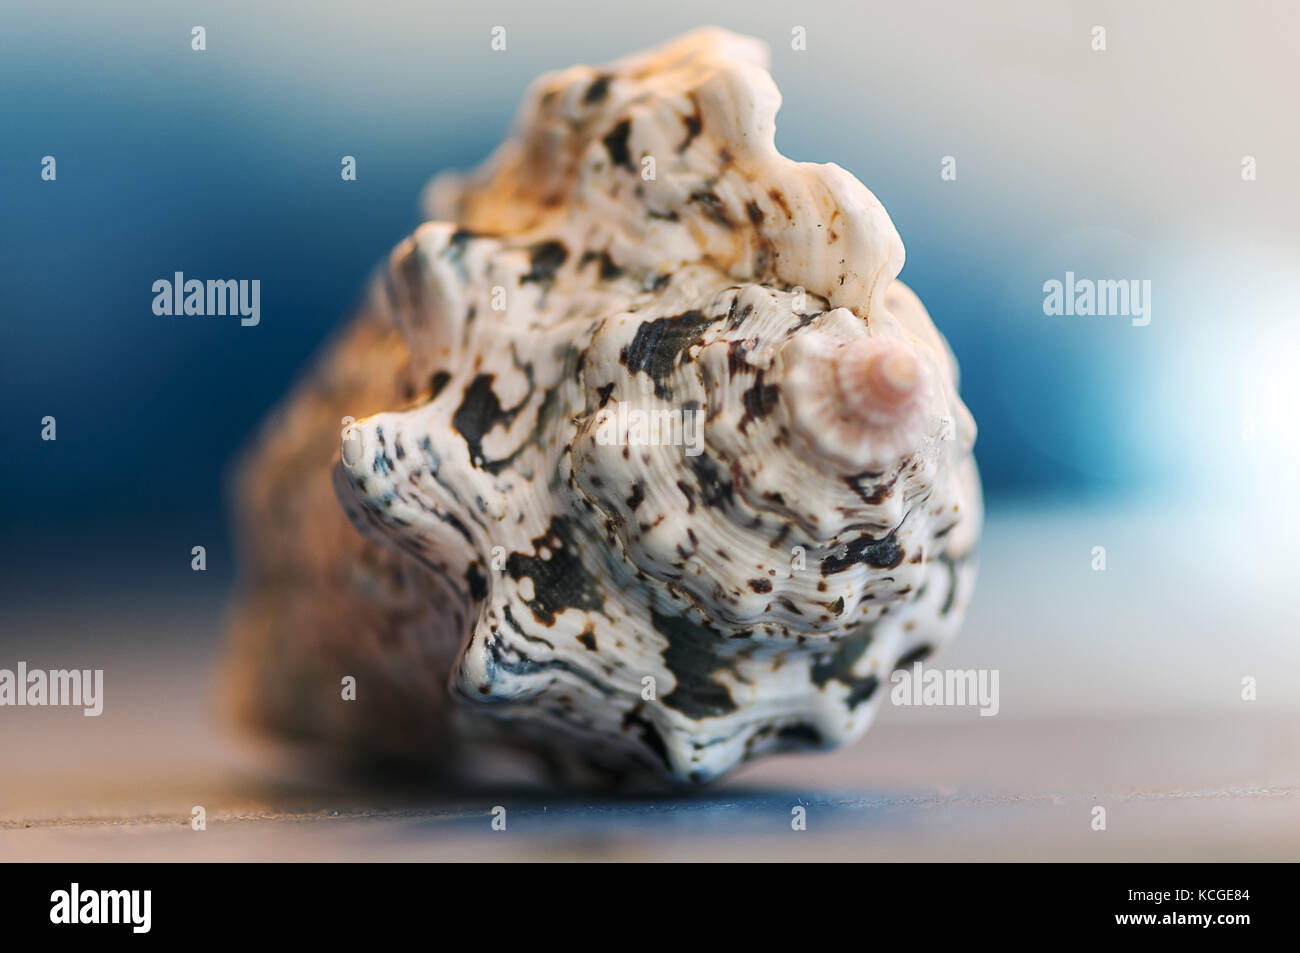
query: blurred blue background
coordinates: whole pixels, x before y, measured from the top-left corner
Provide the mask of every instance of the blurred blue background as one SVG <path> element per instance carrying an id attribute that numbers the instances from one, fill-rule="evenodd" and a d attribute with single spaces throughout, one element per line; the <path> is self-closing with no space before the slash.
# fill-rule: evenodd
<path id="1" fill-rule="evenodd" d="M 346 321 L 373 268 L 419 221 L 418 194 L 434 171 L 479 163 L 505 133 L 524 88 L 542 70 L 610 59 L 707 22 L 766 39 L 783 101 L 777 145 L 795 159 L 838 162 L 860 177 L 887 207 L 908 249 L 903 277 L 920 295 L 961 361 L 963 394 L 980 426 L 977 454 L 991 509 L 1031 500 L 1274 499 L 1293 516 L 1295 297 L 1300 145 L 1293 114 L 1300 19 L 1286 3 L 1246 3 L 1231 15 L 1206 4 L 1038 3 L 863 5 L 818 2 L 763 11 L 745 3 L 702 0 L 685 10 L 526 3 L 124 3 L 107 7 L 58 1 L 5 10 L 0 28 L 0 309 L 0 397 L 15 450 L 0 475 L 6 587 L 13 595 L 42 582 L 68 587 L 147 578 L 161 585 L 190 586 L 189 546 L 207 544 L 211 572 L 229 573 L 224 487 L 232 457 L 327 335 Z M 166 318 L 152 314 L 152 282 L 173 275 L 261 279 L 261 325 L 246 329 L 232 318 Z M 1125 318 L 1044 317 L 1042 283 L 1072 270 L 1081 277 L 1151 280 L 1152 323 L 1137 329 Z M 340 181 L 341 156 L 357 157 L 358 181 Z M 57 443 L 40 441 L 43 416 L 57 417 Z M 1257 156 L 1258 181 L 1241 180 L 1242 156 Z M 75 579 L 62 572 L 73 542 L 82 559 Z M 507 27 L 507 51 L 489 49 L 494 25 Z M 41 181 L 43 155 L 57 158 L 57 181 Z M 191 50 L 191 26 L 206 28 L 207 51 Z M 1092 26 L 1106 26 L 1107 50 L 1092 50 Z M 807 51 L 790 48 L 793 27 L 807 30 Z M 940 178 L 943 156 L 956 158 L 956 181 Z"/>

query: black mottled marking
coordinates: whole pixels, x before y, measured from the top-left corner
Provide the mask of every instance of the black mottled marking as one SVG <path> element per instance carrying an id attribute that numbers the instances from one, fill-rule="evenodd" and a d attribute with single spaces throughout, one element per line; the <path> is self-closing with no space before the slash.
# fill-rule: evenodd
<path id="1" fill-rule="evenodd" d="M 843 597 L 841 597 L 827 605 L 828 610 L 836 616 L 841 615 L 844 611 L 845 605 Z"/>
<path id="2" fill-rule="evenodd" d="M 548 532 L 533 540 L 534 554 L 515 552 L 507 557 L 506 571 L 516 582 L 527 576 L 533 580 L 534 596 L 526 602 L 537 621 L 549 627 L 553 625 L 557 614 L 571 608 L 586 611 L 600 611 L 604 604 L 604 595 L 599 580 L 588 571 L 581 560 L 575 521 L 565 516 L 554 516 L 551 521 Z M 550 557 L 544 560 L 538 554 L 542 548 L 550 549 Z"/>
<path id="3" fill-rule="evenodd" d="M 728 314 L 727 326 L 729 330 L 735 330 L 753 313 L 753 304 L 747 304 L 738 311 L 733 300 L 733 305 Z"/>
<path id="4" fill-rule="evenodd" d="M 631 121 L 625 118 L 617 124 L 602 140 L 612 162 L 617 166 L 621 166 L 632 172 L 637 171 L 631 160 L 628 148 Z"/>
<path id="5" fill-rule="evenodd" d="M 433 373 L 430 383 L 431 393 L 430 400 L 434 399 L 440 394 L 452 377 L 451 373 L 444 370 Z"/>
<path id="6" fill-rule="evenodd" d="M 823 576 L 839 572 L 859 564 L 865 564 L 873 568 L 882 569 L 898 567 L 906 555 L 896 541 L 896 531 L 892 531 L 886 536 L 878 539 L 866 534 L 839 546 L 821 562 L 821 572 Z"/>
<path id="7" fill-rule="evenodd" d="M 530 270 L 520 279 L 522 283 L 553 283 L 557 271 L 564 263 L 568 256 L 568 250 L 562 242 L 555 240 L 549 240 L 532 245 L 529 249 L 530 259 Z"/>
<path id="8" fill-rule="evenodd" d="M 728 343 L 728 370 L 733 377 L 750 369 L 746 357 L 750 348 L 750 342 L 742 340 L 734 340 Z M 734 315 L 735 305 L 734 300 L 729 315 Z"/>
<path id="9" fill-rule="evenodd" d="M 756 593 L 767 593 L 772 591 L 772 585 L 769 579 L 756 578 L 748 580 L 748 587 Z"/>
<path id="10" fill-rule="evenodd" d="M 514 699 L 493 696 L 493 685 L 500 680 L 499 671 L 514 676 L 527 676 L 555 670 L 564 671 L 585 682 L 601 694 L 608 697 L 612 691 L 611 687 L 589 673 L 563 659 L 536 660 L 513 646 L 507 647 L 503 639 L 498 636 L 486 640 L 485 645 L 488 652 L 486 660 L 487 682 L 478 686 L 479 697 L 475 700 L 489 704 L 509 703 Z M 520 628 L 506 606 L 506 623 L 528 641 L 551 645 L 545 640 L 530 636 Z"/>
<path id="11" fill-rule="evenodd" d="M 945 553 L 938 556 L 938 561 L 945 565 L 949 574 L 949 590 L 940 611 L 941 618 L 948 615 L 954 608 L 958 584 L 957 567 L 955 561 Z"/>
<path id="12" fill-rule="evenodd" d="M 595 79 L 590 85 L 584 94 L 583 101 L 585 105 L 593 105 L 600 102 L 605 99 L 608 94 L 611 77 L 606 74 L 602 74 Z"/>
<path id="13" fill-rule="evenodd" d="M 791 334 L 805 327 L 825 313 L 823 310 L 818 312 L 804 313 L 795 314 L 798 319 L 796 324 L 786 330 L 786 334 Z"/>
<path id="14" fill-rule="evenodd" d="M 631 343 L 621 350 L 621 361 L 633 374 L 644 371 L 653 379 L 656 396 L 662 399 L 671 399 L 672 393 L 667 384 L 667 380 L 685 352 L 700 339 L 712 321 L 699 310 L 691 310 L 676 316 L 659 318 L 640 324 Z"/>
<path id="15" fill-rule="evenodd" d="M 679 144 L 676 150 L 678 154 L 683 153 L 699 135 L 702 130 L 702 118 L 699 112 L 698 104 L 696 101 L 694 114 L 681 117 L 687 134 Z"/>
<path id="16" fill-rule="evenodd" d="M 622 727 L 625 732 L 631 727 L 639 727 L 641 740 L 654 754 L 671 773 L 673 769 L 668 753 L 667 747 L 659 731 L 653 722 L 643 717 L 639 706 L 623 716 Z"/>
<path id="17" fill-rule="evenodd" d="M 614 381 L 610 383 L 598 388 L 597 391 L 600 399 L 598 407 L 604 407 L 609 400 L 615 385 Z"/>
<path id="18" fill-rule="evenodd" d="M 764 418 L 775 408 L 779 397 L 779 389 L 774 385 L 764 385 L 763 370 L 757 373 L 755 383 L 741 395 L 745 412 L 739 424 L 741 432 L 747 434 L 748 425 L 755 420 Z"/>
<path id="19" fill-rule="evenodd" d="M 793 216 L 785 197 L 778 189 L 773 188 L 769 192 L 769 197 L 778 205 L 789 221 L 793 222 Z"/>
<path id="20" fill-rule="evenodd" d="M 472 537 L 464 523 L 453 513 L 433 507 L 424 502 L 417 496 L 414 501 L 424 512 L 436 518 L 450 526 L 469 543 L 473 544 Z"/>
<path id="21" fill-rule="evenodd" d="M 779 596 L 776 601 L 794 615 L 800 616 L 805 615 L 792 600 L 785 596 Z"/>
<path id="22" fill-rule="evenodd" d="M 468 274 L 464 258 L 467 249 L 471 242 L 476 240 L 494 237 L 486 233 L 478 232 L 464 228 L 457 228 L 450 237 L 445 255 L 448 261 L 452 263 L 462 277 L 468 279 Z"/>
<path id="23" fill-rule="evenodd" d="M 378 473 L 383 476 L 388 476 L 392 471 L 394 467 L 393 459 L 388 455 L 386 438 L 383 430 L 381 426 L 375 430 L 378 445 L 372 463 L 372 472 Z"/>
<path id="24" fill-rule="evenodd" d="M 528 642 L 543 645 L 550 649 L 554 650 L 554 644 L 544 637 L 533 635 L 525 630 L 514 615 L 510 605 L 506 604 L 502 608 L 504 620 L 509 627 Z M 492 629 L 493 634 L 498 633 L 495 625 Z"/>
<path id="25" fill-rule="evenodd" d="M 477 562 L 472 562 L 466 572 L 466 578 L 472 598 L 476 600 L 484 599 L 488 592 L 488 584 Z"/>
<path id="26" fill-rule="evenodd" d="M 818 728 L 808 723 L 798 723 L 781 727 L 777 733 L 778 740 L 784 744 L 799 747 L 824 747 L 825 743 L 822 735 Z"/>
<path id="27" fill-rule="evenodd" d="M 597 644 L 594 629 L 590 624 L 575 638 L 589 651 L 597 651 Z"/>
<path id="28" fill-rule="evenodd" d="M 495 376 L 489 374 L 478 374 L 466 389 L 462 402 L 454 413 L 452 419 L 453 426 L 466 442 L 471 462 L 478 467 L 491 470 L 491 466 L 483 460 L 482 443 L 484 436 L 499 424 L 510 424 L 520 408 L 503 409 L 492 385 Z"/>
<path id="29" fill-rule="evenodd" d="M 878 679 L 872 674 L 864 678 L 855 680 L 850 687 L 850 692 L 846 700 L 850 710 L 856 709 L 858 705 L 870 699 L 879 685 Z"/>
<path id="30" fill-rule="evenodd" d="M 901 470 L 894 473 L 888 480 L 878 483 L 872 483 L 868 486 L 864 486 L 864 481 L 872 481 L 880 477 L 880 473 L 863 473 L 844 478 L 845 482 L 862 501 L 869 505 L 878 505 L 884 501 L 893 490 L 901 474 Z"/>
<path id="31" fill-rule="evenodd" d="M 717 194 L 711 190 L 701 190 L 691 194 L 690 199 L 700 205 L 707 217 L 717 224 L 727 227 L 731 227 L 732 223 L 728 215 L 724 204 Z"/>
<path id="32" fill-rule="evenodd" d="M 463 227 L 455 230 L 449 240 L 449 248 L 453 250 L 457 255 L 462 254 L 467 245 L 472 241 L 482 237 L 487 237 L 483 234 Z"/>
<path id="33" fill-rule="evenodd" d="M 713 507 L 729 506 L 733 502 L 734 488 L 732 483 L 724 479 L 718 466 L 709 456 L 701 455 L 689 458 L 688 464 L 695 476 L 701 491 L 702 499 L 706 506 Z"/>
<path id="34" fill-rule="evenodd" d="M 629 510 L 634 511 L 641 505 L 645 498 L 643 486 L 640 482 L 634 482 L 632 488 L 630 495 L 626 498 L 626 504 Z"/>
<path id="35" fill-rule="evenodd" d="M 922 644 L 899 657 L 894 666 L 894 671 L 908 668 L 914 664 L 923 661 L 931 655 L 934 647 L 929 644 Z"/>
<path id="36" fill-rule="evenodd" d="M 677 481 L 676 486 L 684 495 L 687 499 L 688 503 L 687 514 L 694 514 L 696 507 L 695 495 L 691 486 L 683 481 Z"/>
<path id="37" fill-rule="evenodd" d="M 600 253 L 600 280 L 611 281 L 621 277 L 623 273 L 623 269 L 614 262 L 607 252 Z"/>
<path id="38" fill-rule="evenodd" d="M 728 688 L 711 677 L 714 671 L 729 667 L 718 658 L 714 649 L 723 639 L 722 634 L 707 624 L 695 622 L 683 615 L 673 616 L 664 615 L 651 608 L 651 617 L 654 628 L 668 640 L 663 656 L 665 664 L 676 680 L 673 691 L 662 697 L 662 702 L 690 718 L 698 720 L 727 714 L 738 709 Z"/>
<path id="39" fill-rule="evenodd" d="M 762 210 L 755 201 L 751 200 L 746 204 L 746 212 L 749 219 L 755 226 L 761 224 L 764 218 L 764 214 Z"/>
<path id="40" fill-rule="evenodd" d="M 812 681 L 821 689 L 831 680 L 839 681 L 850 689 L 847 702 L 851 710 L 870 698 L 880 683 L 874 675 L 858 676 L 853 673 L 854 666 L 865 653 L 872 639 L 871 628 L 865 628 L 840 640 L 833 652 L 815 659 L 811 672 Z"/>

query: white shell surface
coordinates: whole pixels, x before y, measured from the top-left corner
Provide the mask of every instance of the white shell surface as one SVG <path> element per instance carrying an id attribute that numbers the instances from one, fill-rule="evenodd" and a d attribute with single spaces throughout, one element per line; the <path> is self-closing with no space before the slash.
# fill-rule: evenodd
<path id="1" fill-rule="evenodd" d="M 398 247 L 365 312 L 268 426 L 242 477 L 246 581 L 236 620 L 235 703 L 257 725 L 345 750 L 420 759 L 457 773 L 490 752 L 509 752 L 559 784 L 703 783 L 764 752 L 840 745 L 866 730 L 895 667 L 927 655 L 954 635 L 970 595 L 981 515 L 972 419 L 958 396 L 956 362 L 917 298 L 897 280 L 904 247 L 880 202 L 843 168 L 786 160 L 772 144 L 779 96 L 758 41 L 706 29 L 603 68 L 576 67 L 540 78 L 530 90 L 511 136 L 478 172 L 435 179 L 427 194 L 433 220 Z M 337 702 L 338 677 L 357 677 L 357 702 Z M 887 380 L 871 361 L 880 353 L 894 360 Z"/>

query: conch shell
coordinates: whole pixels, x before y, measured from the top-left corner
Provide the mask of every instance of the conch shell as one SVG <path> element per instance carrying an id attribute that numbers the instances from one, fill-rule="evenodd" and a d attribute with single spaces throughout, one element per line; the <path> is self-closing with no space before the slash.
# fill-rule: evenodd
<path id="1" fill-rule="evenodd" d="M 956 362 L 917 298 L 897 280 L 904 247 L 881 203 L 844 168 L 791 161 L 774 149 L 774 121 L 780 100 L 759 41 L 708 28 L 602 68 L 577 67 L 544 76 L 531 87 L 511 136 L 477 172 L 437 177 L 426 194 L 431 219 L 396 249 L 366 308 L 266 426 L 240 480 L 243 583 L 235 617 L 231 675 L 237 711 L 262 729 L 364 757 L 409 759 L 454 775 L 491 776 L 502 765 L 568 787 L 707 782 L 759 754 L 840 745 L 866 730 L 894 669 L 922 657 L 955 634 L 971 592 L 982 502 L 972 453 L 975 425 L 958 395 Z"/>

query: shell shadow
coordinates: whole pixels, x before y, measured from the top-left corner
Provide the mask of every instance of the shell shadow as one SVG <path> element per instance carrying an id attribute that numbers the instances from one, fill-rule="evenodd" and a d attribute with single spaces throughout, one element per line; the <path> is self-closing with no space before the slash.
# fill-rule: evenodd
<path id="1" fill-rule="evenodd" d="M 591 797 L 512 792 L 481 792 L 469 803 L 447 804 L 411 821 L 411 833 L 420 836 L 439 831 L 451 834 L 479 834 L 492 830 L 492 820 L 503 808 L 509 831 L 519 836 L 589 840 L 632 834 L 639 838 L 663 838 L 778 835 L 793 831 L 798 808 L 802 808 L 810 829 L 826 832 L 878 828 L 897 830 L 912 827 L 918 822 L 914 813 L 898 809 L 911 799 L 878 793 L 814 791 L 804 789 L 732 787 L 655 796 L 636 795 Z"/>

